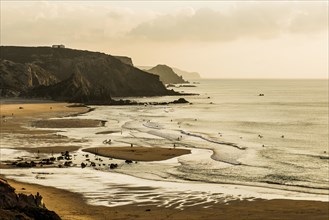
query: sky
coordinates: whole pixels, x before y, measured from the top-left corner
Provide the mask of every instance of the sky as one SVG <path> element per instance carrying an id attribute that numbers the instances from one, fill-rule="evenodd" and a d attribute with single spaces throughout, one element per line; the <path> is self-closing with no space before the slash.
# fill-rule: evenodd
<path id="1" fill-rule="evenodd" d="M 149 66 L 164 64 L 185 70 L 199 72 L 203 78 L 328 78 L 328 1 L 243 1 L 7 1 L 1 0 L 1 26 L 0 41 L 1 45 L 38 46 L 50 46 L 54 44 L 63 44 L 69 48 L 103 52 L 108 54 L 128 56 L 132 58 L 134 65 Z"/>

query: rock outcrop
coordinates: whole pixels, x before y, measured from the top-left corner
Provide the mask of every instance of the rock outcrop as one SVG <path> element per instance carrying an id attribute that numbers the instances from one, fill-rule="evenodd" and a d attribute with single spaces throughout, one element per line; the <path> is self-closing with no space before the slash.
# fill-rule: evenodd
<path id="1" fill-rule="evenodd" d="M 0 219 L 5 220 L 12 220 L 16 219 L 29 220 L 33 219 L 40 220 L 60 220 L 60 218 L 55 212 L 47 210 L 42 200 L 42 196 L 38 194 L 34 195 L 16 194 L 15 189 L 8 184 L 6 180 L 0 178 Z"/>
<path id="2" fill-rule="evenodd" d="M 60 81 L 52 74 L 39 66 L 32 63 L 23 64 L 21 63 L 17 63 L 7 60 L 0 60 L 0 68 L 1 72 L 0 77 L 0 97 L 6 97 L 17 96 L 22 93 L 26 93 L 28 91 L 32 88 L 40 86 L 47 86 L 52 85 Z"/>
<path id="3" fill-rule="evenodd" d="M 176 95 L 177 93 L 171 90 L 167 90 L 163 84 L 159 80 L 159 76 L 148 73 L 125 63 L 113 56 L 102 53 L 62 48 L 40 47 L 25 47 L 1 46 L 1 62 L 5 63 L 1 67 L 1 91 L 1 95 L 12 96 L 23 96 L 47 98 L 64 101 L 75 101 L 99 99 L 93 101 L 106 101 L 114 97 L 141 96 L 149 96 Z M 37 73 L 39 79 L 36 83 L 29 86 L 28 80 L 22 80 L 20 85 L 11 90 L 8 88 L 12 88 L 14 83 L 7 79 L 15 78 L 15 76 L 21 76 L 23 71 L 24 67 L 33 67 L 33 72 Z M 6 63 L 10 61 L 10 65 Z"/>
<path id="4" fill-rule="evenodd" d="M 116 56 L 114 57 L 120 60 L 120 61 L 128 65 L 133 66 L 134 66 L 131 58 L 130 57 L 122 56 Z"/>
<path id="5" fill-rule="evenodd" d="M 173 71 L 179 76 L 182 76 L 183 79 L 188 80 L 196 80 L 201 79 L 201 77 L 199 73 L 195 72 L 190 72 L 176 68 L 177 67 L 172 67 Z M 153 67 L 151 66 L 137 66 L 139 69 L 147 71 Z"/>
<path id="6" fill-rule="evenodd" d="M 172 68 L 166 65 L 158 65 L 146 71 L 148 72 L 159 76 L 161 81 L 165 84 L 171 84 L 184 83 L 188 83 L 182 77 L 177 75 L 173 70 Z"/>

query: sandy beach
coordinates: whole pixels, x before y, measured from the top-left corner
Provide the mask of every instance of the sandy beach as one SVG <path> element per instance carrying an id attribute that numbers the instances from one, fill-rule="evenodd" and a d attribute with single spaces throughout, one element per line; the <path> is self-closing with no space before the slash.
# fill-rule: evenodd
<path id="1" fill-rule="evenodd" d="M 325 202 L 292 200 L 265 200 L 243 201 L 237 200 L 226 203 L 211 203 L 208 208 L 204 208 L 204 205 L 197 205 L 180 209 L 160 207 L 138 203 L 122 206 L 115 207 L 95 206 L 87 204 L 85 198 L 79 194 L 56 188 L 8 180 L 11 185 L 16 189 L 18 193 L 35 194 L 38 192 L 42 195 L 47 208 L 56 212 L 63 220 L 87 220 L 116 219 L 207 219 L 328 219 L 329 213 L 329 203 Z M 82 113 L 88 110 L 86 107 L 68 108 L 66 103 L 43 103 L 41 104 L 1 104 L 1 135 L 14 134 L 19 134 L 30 135 L 34 141 L 40 139 L 44 140 L 42 135 L 49 135 L 54 139 L 59 138 L 54 134 L 54 130 L 31 130 L 21 126 L 29 125 L 36 120 L 46 120 L 52 117 L 62 117 L 66 115 Z M 106 148 L 91 148 L 85 151 L 109 157 L 112 157 L 129 160 L 144 161 L 153 161 L 162 160 L 189 153 L 189 150 L 168 148 L 120 147 L 108 147 Z M 75 146 L 62 146 L 58 144 L 48 147 L 34 147 L 27 150 L 31 152 L 56 153 L 66 151 L 74 151 L 79 149 L 79 145 Z M 66 143 L 71 140 L 63 136 L 61 141 Z"/>
<path id="2" fill-rule="evenodd" d="M 162 148 L 156 147 L 158 148 L 144 147 L 101 147 L 97 148 L 88 148 L 83 150 L 83 151 L 91 153 L 102 156 L 107 157 L 126 160 L 143 161 L 157 161 L 166 160 L 175 157 L 190 153 L 190 150 L 182 149 L 166 148 Z"/>
<path id="3" fill-rule="evenodd" d="M 174 219 L 181 220 L 190 219 L 194 220 L 201 219 L 288 219 L 305 219 L 324 220 L 328 219 L 329 211 L 329 204 L 324 202 L 284 200 L 267 200 L 245 201 L 234 201 L 227 204 L 212 204 L 212 206 L 206 209 L 201 206 L 196 206 L 185 208 L 184 210 L 160 207 L 138 204 L 124 206 L 114 207 L 96 206 L 88 205 L 82 196 L 78 194 L 56 188 L 18 182 L 9 180 L 9 183 L 15 188 L 17 192 L 29 194 L 35 194 L 38 192 L 42 195 L 47 208 L 54 211 L 64 220 L 91 220 L 114 219 L 134 219 L 157 220 Z"/>

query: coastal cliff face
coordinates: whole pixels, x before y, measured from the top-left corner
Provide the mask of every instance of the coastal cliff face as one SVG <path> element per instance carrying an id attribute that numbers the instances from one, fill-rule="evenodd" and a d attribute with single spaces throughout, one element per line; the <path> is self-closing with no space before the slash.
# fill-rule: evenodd
<path id="1" fill-rule="evenodd" d="M 42 200 L 42 196 L 38 194 L 34 195 L 16 194 L 15 189 L 8 184 L 6 180 L 0 179 L 0 219 L 5 220 L 12 220 L 16 219 L 25 220 L 39 219 L 46 220 L 60 220 L 60 218 L 55 212 L 47 210 Z"/>
<path id="2" fill-rule="evenodd" d="M 120 60 L 122 62 L 128 65 L 133 66 L 134 66 L 131 58 L 130 57 L 122 56 L 115 56 L 115 58 Z"/>
<path id="3" fill-rule="evenodd" d="M 43 85 L 43 86 L 47 86 L 52 85 L 58 82 L 58 79 L 52 74 L 39 66 L 32 63 L 25 64 L 17 63 L 7 60 L 0 60 L 0 68 L 1 72 L 0 77 L 0 97 L 6 97 L 17 96 L 21 93 L 26 93 L 29 89 Z"/>
<path id="4" fill-rule="evenodd" d="M 38 47 L 23 47 L 1 46 L 1 63 L 10 62 L 13 67 L 9 68 L 7 64 L 1 65 L 1 91 L 15 83 L 8 81 L 8 78 L 16 78 L 24 73 L 21 69 L 26 66 L 33 67 L 40 79 L 37 83 L 28 84 L 28 80 L 20 80 L 21 86 L 13 87 L 13 91 L 2 93 L 13 96 L 21 95 L 22 96 L 50 98 L 58 100 L 69 101 L 98 99 L 101 101 L 111 99 L 111 97 L 146 96 L 175 95 L 175 91 L 167 90 L 163 84 L 159 81 L 159 77 L 136 68 L 121 61 L 113 56 L 102 53 L 62 48 Z"/>
<path id="5" fill-rule="evenodd" d="M 196 80 L 201 79 L 200 74 L 196 72 L 190 72 L 176 68 L 173 68 L 174 72 L 178 75 L 183 77 L 184 79 L 189 80 Z"/>
<path id="6" fill-rule="evenodd" d="M 146 71 L 148 72 L 159 76 L 161 81 L 165 84 L 171 84 L 184 83 L 188 83 L 182 77 L 177 75 L 173 70 L 173 69 L 166 65 L 158 65 Z"/>

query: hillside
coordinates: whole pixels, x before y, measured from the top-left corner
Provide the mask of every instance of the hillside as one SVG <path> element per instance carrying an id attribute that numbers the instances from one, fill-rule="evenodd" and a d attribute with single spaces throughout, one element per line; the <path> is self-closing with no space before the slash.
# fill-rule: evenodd
<path id="1" fill-rule="evenodd" d="M 102 101 L 115 97 L 172 95 L 177 94 L 173 91 L 167 90 L 163 84 L 159 81 L 159 77 L 136 68 L 131 65 L 121 61 L 113 56 L 102 53 L 62 48 L 40 47 L 27 47 L 1 46 L 1 69 L 0 86 L 1 96 L 24 96 L 49 98 L 66 101 L 98 99 Z"/>
<path id="2" fill-rule="evenodd" d="M 37 195 L 26 195 L 21 193 L 17 194 L 14 188 L 8 184 L 8 182 L 4 179 L 0 178 L 0 220 L 29 220 L 33 219 L 54 220 L 59 220 L 61 219 L 55 212 L 48 210 L 43 202 L 42 196 L 37 193 Z"/>
<path id="3" fill-rule="evenodd" d="M 173 70 L 173 69 L 168 66 L 164 65 L 158 65 L 146 71 L 148 72 L 159 76 L 161 81 L 165 84 L 171 84 L 184 83 L 188 83 L 182 77 L 177 75 Z"/>

